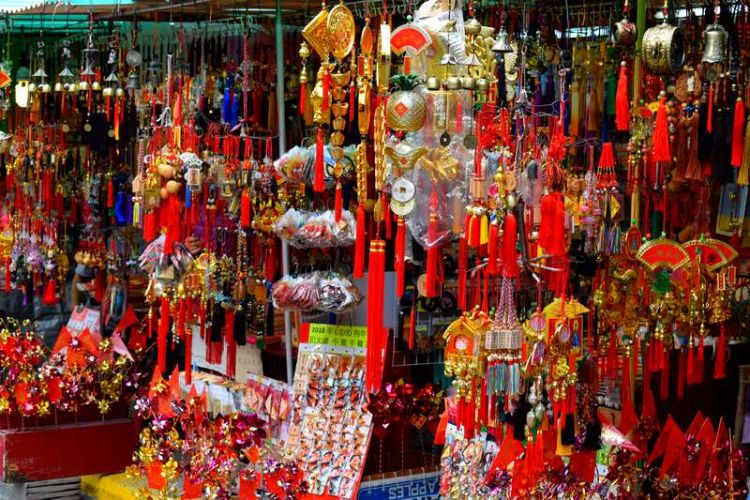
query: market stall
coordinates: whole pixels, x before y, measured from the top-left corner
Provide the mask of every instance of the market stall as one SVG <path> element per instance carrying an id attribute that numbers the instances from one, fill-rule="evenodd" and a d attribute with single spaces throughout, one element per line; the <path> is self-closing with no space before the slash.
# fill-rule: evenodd
<path id="1" fill-rule="evenodd" d="M 0 71 L 0 392 L 1 479 L 11 488 L 84 476 L 82 491 L 100 498 L 332 498 L 725 497 L 746 492 L 745 403 L 750 315 L 749 99 L 750 11 L 744 3 L 567 2 L 563 5 L 495 0 L 283 1 L 88 2 L 1 4 Z M 77 441 L 110 443 L 110 449 L 68 450 Z M 60 442 L 55 457 L 38 442 Z M 50 466 L 72 454 L 67 467 Z"/>

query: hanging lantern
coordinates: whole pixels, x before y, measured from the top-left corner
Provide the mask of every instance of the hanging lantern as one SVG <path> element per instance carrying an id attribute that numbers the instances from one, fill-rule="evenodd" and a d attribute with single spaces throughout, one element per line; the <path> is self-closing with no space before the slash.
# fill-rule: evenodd
<path id="1" fill-rule="evenodd" d="M 29 103 L 29 96 L 30 92 L 29 87 L 29 70 L 25 67 L 20 67 L 17 71 L 16 75 L 17 83 L 15 87 L 15 99 L 16 105 L 22 108 L 28 107 Z"/>

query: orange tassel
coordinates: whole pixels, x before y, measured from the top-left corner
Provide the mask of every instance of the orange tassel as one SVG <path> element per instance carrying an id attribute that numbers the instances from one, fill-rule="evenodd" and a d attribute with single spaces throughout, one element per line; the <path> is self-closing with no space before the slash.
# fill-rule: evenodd
<path id="1" fill-rule="evenodd" d="M 396 273 L 396 295 L 399 299 L 403 296 L 405 284 L 405 242 L 406 236 L 405 223 L 403 218 L 399 217 L 397 221 L 397 227 L 396 240 L 394 246 L 394 269 Z"/>
<path id="2" fill-rule="evenodd" d="M 714 84 L 710 83 L 709 87 L 707 109 L 707 121 L 706 130 L 709 134 L 713 132 L 713 118 Z"/>
<path id="3" fill-rule="evenodd" d="M 615 117 L 616 129 L 619 131 L 626 131 L 629 129 L 630 117 L 630 104 L 627 77 L 627 66 L 625 62 L 622 62 L 616 92 L 616 100 Z"/>
<path id="4" fill-rule="evenodd" d="M 653 139 L 654 161 L 659 162 L 671 162 L 671 156 L 666 105 L 666 98 L 663 94 L 660 99 L 659 105 L 656 116 L 654 128 Z"/>
<path id="5" fill-rule="evenodd" d="M 364 206 L 363 201 L 358 204 L 357 214 L 356 229 L 355 250 L 353 274 L 354 278 L 360 278 L 364 277 L 365 257 L 366 230 L 365 226 L 366 224 Z"/>
<path id="6" fill-rule="evenodd" d="M 324 131 L 322 127 L 319 127 L 317 131 L 316 153 L 314 175 L 313 191 L 320 193 L 325 191 L 324 153 Z"/>
<path id="7" fill-rule="evenodd" d="M 470 248 L 478 249 L 481 244 L 481 230 L 480 232 L 481 217 L 477 215 L 471 215 L 469 220 L 468 233 L 468 242 Z"/>
<path id="8" fill-rule="evenodd" d="M 741 97 L 737 97 L 734 114 L 733 131 L 732 146 L 731 165 L 737 168 L 741 168 L 745 145 L 744 143 L 745 125 L 745 114 L 744 103 Z"/>
<path id="9" fill-rule="evenodd" d="M 251 225 L 251 202 L 250 195 L 248 189 L 244 189 L 241 196 L 241 200 L 240 221 L 241 227 L 245 228 L 249 228 Z"/>
<path id="10" fill-rule="evenodd" d="M 335 194 L 334 216 L 337 223 L 341 220 L 343 204 L 343 199 L 341 183 L 337 182 Z"/>

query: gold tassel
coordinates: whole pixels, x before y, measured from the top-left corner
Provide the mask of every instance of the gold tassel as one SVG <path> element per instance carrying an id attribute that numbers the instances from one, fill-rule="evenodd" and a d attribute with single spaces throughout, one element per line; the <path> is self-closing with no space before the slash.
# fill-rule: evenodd
<path id="1" fill-rule="evenodd" d="M 480 245 L 485 245 L 489 243 L 489 222 L 487 214 L 485 214 L 481 217 L 480 228 Z"/>
<path id="2" fill-rule="evenodd" d="M 748 147 L 750 139 L 750 125 L 746 126 L 745 141 L 746 146 L 744 150 L 743 155 L 740 171 L 738 173 L 738 178 L 737 183 L 740 185 L 746 185 L 750 184 L 749 180 L 750 162 L 750 147 Z"/>

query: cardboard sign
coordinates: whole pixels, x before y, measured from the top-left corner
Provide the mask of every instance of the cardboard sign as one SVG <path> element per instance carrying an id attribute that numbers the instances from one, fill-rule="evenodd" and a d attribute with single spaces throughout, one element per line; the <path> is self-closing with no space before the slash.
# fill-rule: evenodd
<path id="1" fill-rule="evenodd" d="M 363 482 L 358 493 L 357 500 L 379 500 L 383 499 L 394 500 L 430 500 L 439 498 L 439 476 L 438 472 L 430 472 L 432 473 L 419 474 L 387 479 Z"/>
<path id="2" fill-rule="evenodd" d="M 301 328 L 300 337 L 300 342 L 318 345 L 325 345 L 352 348 L 366 348 L 367 344 L 367 327 L 363 326 L 332 325 L 303 323 Z"/>

